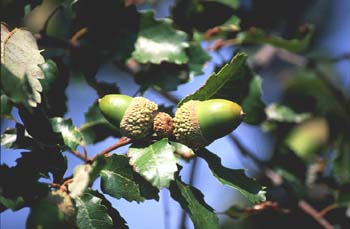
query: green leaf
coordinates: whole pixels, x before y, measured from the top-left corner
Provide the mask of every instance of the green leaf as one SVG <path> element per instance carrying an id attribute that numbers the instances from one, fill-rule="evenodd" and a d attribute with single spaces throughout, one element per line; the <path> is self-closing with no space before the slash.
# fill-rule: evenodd
<path id="1" fill-rule="evenodd" d="M 5 24 L 1 24 L 1 69 L 1 82 L 2 88 L 9 97 L 16 103 L 21 103 L 28 107 L 36 107 L 38 103 L 41 103 L 41 98 L 40 93 L 42 89 L 39 79 L 43 79 L 44 75 L 38 65 L 44 63 L 44 59 L 40 53 L 35 38 L 29 31 L 19 28 L 14 29 L 10 32 Z"/>
<path id="2" fill-rule="evenodd" d="M 57 191 L 52 191 L 44 198 L 32 205 L 31 210 L 26 223 L 26 228 L 33 229 L 44 228 L 42 229 L 50 228 L 57 229 L 64 228 L 71 229 L 75 228 L 75 208 L 72 199 L 64 192 L 59 190 Z"/>
<path id="3" fill-rule="evenodd" d="M 159 141 L 158 141 L 147 147 L 131 146 L 128 151 L 128 156 L 130 159 L 130 163 L 133 167 L 135 171 L 145 178 L 147 180 L 155 187 L 159 189 L 166 187 L 170 185 L 171 180 L 174 180 L 174 175 L 177 170 L 177 159 L 174 154 L 175 148 L 169 144 L 168 139 L 165 138 Z"/>
<path id="4" fill-rule="evenodd" d="M 212 229 L 219 228 L 219 221 L 216 215 L 211 207 L 205 203 L 203 194 L 197 189 L 193 187 L 182 182 L 180 176 L 174 181 L 172 181 L 169 188 L 172 198 L 179 203 L 184 210 L 188 213 L 193 223 L 195 228 L 206 229 Z"/>
<path id="5" fill-rule="evenodd" d="M 87 188 L 92 185 L 94 181 L 98 178 L 100 172 L 104 167 L 106 163 L 106 161 L 103 156 L 98 156 L 92 165 L 90 164 L 81 165 L 77 165 L 74 169 L 73 174 L 73 182 L 68 185 L 68 189 L 70 192 L 70 197 L 75 198 L 79 196 L 83 193 L 84 193 Z"/>
<path id="6" fill-rule="evenodd" d="M 60 117 L 55 117 L 50 120 L 53 130 L 56 133 L 60 133 L 63 139 L 65 145 L 69 147 L 72 150 L 76 150 L 79 145 L 83 146 L 84 144 L 83 140 L 83 136 L 79 130 L 78 131 L 77 127 L 73 126 L 72 121 L 71 119 L 64 119 Z"/>
<path id="7" fill-rule="evenodd" d="M 101 188 L 103 192 L 108 194 L 118 199 L 123 198 L 129 201 L 134 201 L 141 202 L 147 199 L 158 199 L 158 190 L 156 190 L 149 184 L 146 181 L 139 177 L 133 172 L 132 168 L 129 164 L 129 159 L 122 155 L 118 155 L 114 154 L 106 159 L 106 164 L 100 173 L 101 175 Z"/>
<path id="8" fill-rule="evenodd" d="M 349 209 L 350 203 L 350 187 L 349 183 L 340 188 L 340 190 L 338 190 L 336 197 L 336 204 L 341 207 L 348 207 Z"/>
<path id="9" fill-rule="evenodd" d="M 13 210 L 11 211 L 16 211 L 24 207 L 24 201 L 22 197 L 17 197 L 16 199 L 12 199 L 8 198 L 5 197 L 0 194 L 0 204 L 7 208 Z M 0 208 L 1 210 L 1 206 Z"/>
<path id="10" fill-rule="evenodd" d="M 262 101 L 261 99 L 262 95 L 262 80 L 260 76 L 256 75 L 255 74 L 253 78 L 249 83 L 249 93 L 246 98 L 243 99 L 242 106 L 243 110 L 246 114 L 244 118 L 244 122 L 251 124 L 258 124 L 262 122 L 266 118 L 264 110 L 265 109 L 265 105 Z"/>
<path id="11" fill-rule="evenodd" d="M 246 65 L 246 60 L 247 56 L 242 53 L 238 53 L 231 61 L 230 63 L 225 65 L 221 69 L 218 73 L 214 73 L 210 76 L 205 84 L 194 93 L 185 97 L 177 106 L 179 107 L 184 103 L 190 100 L 207 100 L 216 98 L 229 99 L 240 104 L 247 95 L 249 91 L 249 82 L 252 76 L 249 70 Z"/>
<path id="12" fill-rule="evenodd" d="M 299 123 L 311 117 L 311 114 L 307 113 L 297 113 L 290 108 L 290 107 L 275 103 L 272 103 L 264 109 L 267 116 L 267 120 L 270 121 L 284 122 L 295 123 Z"/>
<path id="13" fill-rule="evenodd" d="M 184 103 L 190 100 L 200 100 L 200 101 L 218 98 L 227 99 L 235 102 L 241 104 L 243 109 L 246 114 L 244 121 L 250 124 L 257 124 L 265 119 L 264 108 L 265 106 L 261 99 L 262 92 L 261 85 L 261 78 L 253 73 L 247 66 L 246 61 L 247 56 L 243 53 L 238 53 L 233 58 L 230 63 L 223 66 L 218 73 L 213 73 L 202 87 L 192 94 L 185 97 L 178 105 L 179 108 Z"/>
<path id="14" fill-rule="evenodd" d="M 127 223 L 115 208 L 113 208 L 112 204 L 106 199 L 104 195 L 95 190 L 89 189 L 87 189 L 85 193 L 88 193 L 92 195 L 101 199 L 103 199 L 102 200 L 101 204 L 106 207 L 109 215 L 112 218 L 113 222 L 113 228 L 124 229 L 130 228 L 127 225 Z"/>
<path id="15" fill-rule="evenodd" d="M 0 111 L 0 116 L 1 118 L 5 118 L 14 120 L 14 118 L 11 113 L 13 105 L 9 98 L 9 97 L 4 94 L 2 94 L 0 98 L 1 102 L 0 107 L 1 113 Z"/>
<path id="16" fill-rule="evenodd" d="M 277 36 L 273 36 L 268 34 L 264 31 L 258 28 L 252 28 L 248 31 L 240 32 L 237 36 L 237 44 L 268 44 L 294 52 L 303 52 L 307 50 L 309 46 L 314 33 L 314 26 L 308 25 L 303 27 L 303 33 L 299 35 L 299 38 L 292 39 L 288 40 Z"/>
<path id="17" fill-rule="evenodd" d="M 121 136 L 119 130 L 104 118 L 97 104 L 98 103 L 94 103 L 88 110 L 85 114 L 85 122 L 80 128 L 80 132 L 83 134 L 85 143 L 88 144 L 96 143 L 103 140 L 108 137 L 112 136 L 116 137 L 120 137 Z"/>
<path id="18" fill-rule="evenodd" d="M 17 138 L 17 133 L 15 128 L 7 128 L 1 136 L 1 146 L 5 146 L 7 148 L 11 148 L 13 144 L 14 144 Z"/>
<path id="19" fill-rule="evenodd" d="M 349 183 L 350 179 L 350 137 L 348 136 L 340 136 L 336 143 L 336 146 L 335 157 L 333 161 L 333 171 L 335 176 L 341 184 L 344 184 Z"/>
<path id="20" fill-rule="evenodd" d="M 205 63 L 211 59 L 209 55 L 202 49 L 199 43 L 191 43 L 187 50 L 187 54 L 189 58 L 188 66 L 190 74 L 190 78 L 191 77 L 203 74 L 203 72 L 202 70 L 205 64 Z"/>
<path id="21" fill-rule="evenodd" d="M 112 228 L 113 225 L 113 221 L 111 217 L 108 213 L 107 207 L 102 204 L 102 199 L 93 195 L 89 193 L 85 193 L 79 197 L 75 198 L 77 210 L 77 224 L 78 228 L 85 229 L 99 229 Z"/>
<path id="22" fill-rule="evenodd" d="M 197 151 L 197 155 L 202 158 L 206 161 L 213 174 L 221 183 L 229 186 L 237 190 L 251 202 L 254 203 L 258 203 L 266 200 L 265 194 L 264 187 L 262 187 L 253 179 L 246 176 L 244 170 L 240 169 L 230 169 L 222 166 L 220 158 L 214 154 L 204 148 Z"/>
<path id="23" fill-rule="evenodd" d="M 180 65 L 164 62 L 158 65 L 152 64 L 146 67 L 146 69 L 142 71 L 135 75 L 135 81 L 143 87 L 152 87 L 157 90 L 164 91 L 170 91 L 177 90 L 178 85 L 188 82 L 189 77 L 188 72 L 185 65 Z"/>
<path id="24" fill-rule="evenodd" d="M 173 29 L 171 25 L 172 21 L 169 19 L 154 20 L 154 11 L 149 11 L 140 13 L 140 30 L 135 45 L 135 49 L 131 56 L 140 63 L 149 63 L 160 64 L 163 60 L 171 63 L 180 64 L 187 63 L 188 59 L 184 49 L 188 47 L 186 40 L 187 37 L 185 32 Z"/>
<path id="25" fill-rule="evenodd" d="M 45 76 L 45 78 L 40 80 L 41 84 L 43 88 L 42 96 L 43 102 L 43 106 L 45 110 L 48 117 L 62 116 L 67 112 L 66 102 L 67 98 L 65 94 L 65 90 L 68 84 L 68 80 L 61 74 L 59 77 L 56 63 L 51 60 L 47 60 L 44 64 L 39 65 Z"/>
<path id="26" fill-rule="evenodd" d="M 1 136 L 1 145 L 7 147 L 5 148 L 22 149 L 31 149 L 35 146 L 37 146 L 37 144 L 29 134 L 28 134 L 23 125 L 16 123 L 16 128 L 7 128 Z"/>
<path id="27" fill-rule="evenodd" d="M 240 0 L 203 0 L 206 1 L 210 2 L 211 1 L 221 3 L 228 6 L 234 8 L 232 9 L 237 9 L 240 5 Z"/>

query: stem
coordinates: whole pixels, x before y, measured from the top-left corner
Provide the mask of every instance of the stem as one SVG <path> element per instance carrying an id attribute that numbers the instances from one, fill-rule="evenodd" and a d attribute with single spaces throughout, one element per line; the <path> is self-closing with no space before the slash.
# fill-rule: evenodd
<path id="1" fill-rule="evenodd" d="M 327 220 L 320 216 L 319 212 L 316 210 L 304 200 L 300 200 L 298 203 L 299 208 L 312 217 L 321 225 L 326 229 L 332 229 L 334 228 Z"/>
<path id="2" fill-rule="evenodd" d="M 74 34 L 70 40 L 71 43 L 76 44 L 77 44 L 78 40 L 88 32 L 88 29 L 89 28 L 85 27 L 79 30 Z"/>
<path id="3" fill-rule="evenodd" d="M 116 149 L 131 143 L 131 139 L 130 139 L 126 137 L 121 137 L 119 140 L 119 141 L 105 149 L 99 153 L 94 156 L 91 160 L 92 161 L 96 160 L 97 157 L 102 155 L 106 156 L 108 154 L 112 151 Z"/>
<path id="4" fill-rule="evenodd" d="M 189 185 L 193 185 L 193 183 L 195 179 L 195 173 L 196 171 L 198 158 L 196 156 L 193 160 L 193 162 L 191 166 L 190 170 Z M 180 227 L 178 227 L 182 229 L 186 228 L 187 217 L 185 216 L 187 215 L 185 211 L 183 209 L 180 222 Z"/>
<path id="5" fill-rule="evenodd" d="M 78 151 L 74 150 L 70 151 L 69 152 L 71 153 L 75 156 L 84 161 L 84 162 L 88 162 L 90 160 L 87 156 L 87 154 L 84 155 Z"/>

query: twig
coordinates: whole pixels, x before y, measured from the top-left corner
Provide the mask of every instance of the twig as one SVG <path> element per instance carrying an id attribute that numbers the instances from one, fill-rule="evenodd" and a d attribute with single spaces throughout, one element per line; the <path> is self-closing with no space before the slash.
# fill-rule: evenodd
<path id="1" fill-rule="evenodd" d="M 84 155 L 78 151 L 74 150 L 68 152 L 72 153 L 74 156 L 75 156 L 79 158 L 85 162 L 89 161 L 90 160 L 87 156 L 87 155 L 88 154 Z"/>
<path id="2" fill-rule="evenodd" d="M 299 208 L 312 217 L 321 225 L 326 229 L 332 229 L 334 228 L 327 220 L 320 216 L 319 212 L 316 210 L 309 204 L 304 200 L 300 200 L 298 203 Z"/>
<path id="3" fill-rule="evenodd" d="M 191 166 L 190 170 L 189 185 L 193 185 L 193 183 L 195 179 L 195 173 L 196 171 L 198 158 L 196 156 L 193 160 L 193 162 Z M 187 217 L 186 216 L 187 214 L 183 209 L 180 222 L 180 227 L 178 227 L 182 229 L 186 228 Z"/>
<path id="4" fill-rule="evenodd" d="M 131 139 L 130 139 L 126 137 L 121 137 L 119 140 L 119 141 L 105 149 L 99 153 L 94 156 L 91 160 L 92 161 L 96 160 L 97 157 L 102 155 L 106 155 L 112 151 L 118 148 L 126 145 L 131 143 Z"/>
<path id="5" fill-rule="evenodd" d="M 88 29 L 89 28 L 85 27 L 79 30 L 74 34 L 70 40 L 71 43 L 76 44 L 77 44 L 78 40 L 88 32 Z"/>
<path id="6" fill-rule="evenodd" d="M 85 146 L 81 146 L 83 150 L 85 158 L 88 159 L 88 155 L 87 150 Z"/>
<path id="7" fill-rule="evenodd" d="M 334 209 L 339 207 L 339 205 L 337 204 L 332 204 L 330 205 L 329 205 L 320 211 L 318 213 L 318 217 L 323 217 L 330 211 Z"/>

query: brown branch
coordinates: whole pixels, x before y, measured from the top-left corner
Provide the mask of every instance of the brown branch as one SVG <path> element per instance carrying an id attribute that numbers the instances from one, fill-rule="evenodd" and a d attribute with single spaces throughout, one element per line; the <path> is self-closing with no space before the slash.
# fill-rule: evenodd
<path id="1" fill-rule="evenodd" d="M 333 229 L 334 227 L 325 219 L 321 216 L 321 218 L 319 212 L 316 210 L 309 204 L 304 200 L 300 200 L 298 203 L 299 208 L 312 217 L 321 225 L 326 229 Z"/>
<path id="2" fill-rule="evenodd" d="M 114 144 L 103 150 L 99 153 L 94 156 L 90 161 L 95 161 L 98 156 L 105 155 L 105 156 L 111 152 L 112 151 L 123 146 L 130 144 L 132 140 L 129 138 L 125 137 L 121 137 L 118 142 L 117 142 Z"/>
<path id="3" fill-rule="evenodd" d="M 71 153 L 75 156 L 79 158 L 85 162 L 91 161 L 90 160 L 87 156 L 87 154 L 84 155 L 78 151 L 74 150 L 70 151 L 69 152 Z"/>
<path id="4" fill-rule="evenodd" d="M 85 35 L 88 31 L 88 29 L 89 28 L 86 27 L 82 28 L 75 33 L 70 40 L 71 43 L 73 44 L 77 44 L 79 39 Z"/>

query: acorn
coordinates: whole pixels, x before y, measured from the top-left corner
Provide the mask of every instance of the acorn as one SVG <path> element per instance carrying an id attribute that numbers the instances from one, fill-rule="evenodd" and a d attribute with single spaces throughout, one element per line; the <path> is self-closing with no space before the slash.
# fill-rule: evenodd
<path id="1" fill-rule="evenodd" d="M 172 117 L 168 114 L 164 112 L 158 112 L 154 119 L 153 128 L 154 132 L 156 133 L 158 137 L 164 138 L 168 138 L 172 136 L 173 135 L 173 131 L 174 129 Z"/>
<path id="2" fill-rule="evenodd" d="M 191 100 L 183 104 L 177 111 L 173 120 L 174 122 L 174 134 L 178 142 L 186 145 L 195 150 L 208 145 L 213 142 L 213 141 L 226 135 L 233 131 L 242 121 L 244 113 L 240 105 L 231 101 L 223 99 L 213 99 L 204 101 Z"/>
<path id="3" fill-rule="evenodd" d="M 148 136 L 152 134 L 153 130 L 153 120 L 157 113 L 158 108 L 157 104 L 154 103 L 147 99 L 143 97 L 131 97 L 126 95 L 116 94 L 110 94 L 105 96 L 99 100 L 99 107 L 105 117 L 109 121 L 114 125 L 119 128 L 122 135 L 134 139 L 140 139 Z"/>

